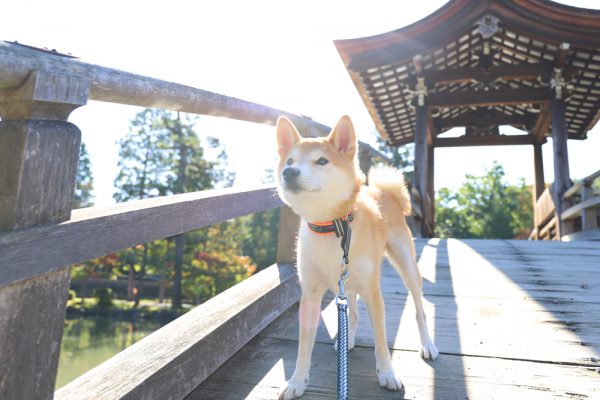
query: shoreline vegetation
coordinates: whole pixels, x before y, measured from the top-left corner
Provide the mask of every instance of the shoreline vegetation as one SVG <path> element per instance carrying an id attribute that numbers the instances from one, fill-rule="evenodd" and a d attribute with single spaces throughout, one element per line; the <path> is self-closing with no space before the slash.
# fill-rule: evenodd
<path id="1" fill-rule="evenodd" d="M 183 304 L 181 308 L 172 309 L 170 303 L 161 303 L 157 300 L 145 299 L 140 300 L 139 304 L 136 306 L 134 301 L 123 300 L 119 299 L 111 299 L 111 304 L 103 303 L 101 299 L 92 297 L 83 299 L 76 297 L 71 297 L 68 301 L 67 306 L 66 319 L 76 319 L 82 317 L 97 316 L 108 317 L 121 320 L 150 319 L 159 320 L 163 322 L 168 322 L 175 319 L 189 311 L 193 306 L 190 304 Z"/>

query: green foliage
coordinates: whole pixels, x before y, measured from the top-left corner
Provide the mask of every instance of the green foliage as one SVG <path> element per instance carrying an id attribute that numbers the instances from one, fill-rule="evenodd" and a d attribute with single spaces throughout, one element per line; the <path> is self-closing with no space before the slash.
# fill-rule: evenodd
<path id="1" fill-rule="evenodd" d="M 97 306 L 104 309 L 113 307 L 113 294 L 111 288 L 98 288 L 94 290 L 94 295 L 97 299 Z"/>
<path id="2" fill-rule="evenodd" d="M 531 193 L 525 184 L 523 180 L 517 185 L 510 185 L 503 180 L 505 174 L 501 165 L 494 161 L 493 166 L 482 176 L 466 175 L 466 181 L 455 193 L 443 187 L 438 191 L 436 205 L 436 235 L 440 237 L 473 238 L 507 238 L 526 237 L 532 226 L 532 200 Z"/>
<path id="3" fill-rule="evenodd" d="M 254 214 L 248 217 L 246 222 L 249 232 L 248 236 L 243 240 L 242 247 L 243 253 L 251 258 L 257 264 L 259 271 L 271 265 L 275 262 L 278 235 L 279 217 L 280 209 L 274 209 Z"/>
<path id="4" fill-rule="evenodd" d="M 392 161 L 392 165 L 401 170 L 405 171 L 409 171 L 414 169 L 414 144 L 409 144 L 404 146 L 394 147 L 388 144 L 382 139 L 380 135 L 376 135 L 378 150 Z"/>
<path id="5" fill-rule="evenodd" d="M 145 276 L 172 282 L 170 289 L 174 293 L 172 305 L 177 308 L 180 297 L 176 295 L 179 282 L 183 299 L 196 303 L 204 301 L 253 274 L 256 270 L 272 264 L 275 259 L 279 210 L 273 210 L 231 220 L 192 232 L 187 233 L 180 253 L 176 254 L 175 237 L 144 244 L 77 265 L 72 268 L 72 277 L 83 281 L 84 293 L 88 279 L 103 278 L 112 279 L 128 277 L 128 293 L 139 293 L 137 280 Z M 218 186 L 227 186 L 233 181 L 234 175 L 226 169 L 227 156 L 217 139 L 207 138 L 203 144 L 194 131 L 194 118 L 165 111 L 146 109 L 136 115 L 135 119 L 131 121 L 130 132 L 119 141 L 121 158 L 119 164 L 120 170 L 115 182 L 116 191 L 113 197 L 118 201 L 124 201 L 208 189 Z M 99 304 L 107 299 L 106 293 L 97 292 Z M 202 144 L 207 145 L 205 154 Z M 177 278 L 181 270 L 181 281 Z"/>
<path id="6" fill-rule="evenodd" d="M 595 194 L 600 194 L 600 178 L 597 178 L 592 184 L 592 189 Z"/>
<path id="7" fill-rule="evenodd" d="M 216 161 L 205 160 L 204 150 L 194 129 L 195 118 L 164 110 L 144 109 L 131 122 L 130 130 L 119 142 L 120 170 L 115 182 L 116 192 L 113 196 L 118 202 L 214 188 L 214 183 L 227 178 L 230 182 L 233 178 L 218 164 L 226 161 L 226 153 L 221 149 Z M 216 138 L 207 138 L 208 146 L 215 148 L 221 148 Z"/>
<path id="8" fill-rule="evenodd" d="M 93 205 L 93 197 L 92 193 L 93 189 L 93 175 L 91 169 L 91 163 L 85 143 L 82 142 L 80 148 L 80 154 L 77 168 L 76 183 L 72 207 L 74 209 L 78 208 L 89 207 Z"/>

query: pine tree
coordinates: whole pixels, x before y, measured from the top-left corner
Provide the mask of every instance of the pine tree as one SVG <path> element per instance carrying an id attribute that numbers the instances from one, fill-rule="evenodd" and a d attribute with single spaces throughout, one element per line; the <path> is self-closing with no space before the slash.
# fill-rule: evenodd
<path id="1" fill-rule="evenodd" d="M 93 189 L 93 175 L 91 169 L 91 162 L 85 145 L 82 141 L 80 148 L 80 152 L 77 170 L 76 183 L 72 207 L 73 209 L 80 208 L 89 207 L 93 205 L 93 197 L 92 193 Z"/>
<path id="2" fill-rule="evenodd" d="M 120 171 L 115 181 L 116 192 L 114 198 L 118 201 L 123 201 L 209 189 L 214 187 L 215 183 L 226 178 L 232 180 L 231 174 L 227 174 L 223 168 L 218 167 L 219 162 L 227 158 L 223 150 L 217 162 L 204 159 L 204 150 L 194 129 L 195 118 L 162 110 L 146 109 L 136 115 L 129 132 L 119 143 L 120 147 Z M 170 239 L 175 241 L 173 295 L 173 308 L 181 308 L 181 270 L 185 248 L 185 238 L 183 234 Z M 142 274 L 145 268 L 148 247 L 144 245 L 144 253 L 141 268 Z M 209 138 L 210 147 L 219 147 L 217 139 Z"/>

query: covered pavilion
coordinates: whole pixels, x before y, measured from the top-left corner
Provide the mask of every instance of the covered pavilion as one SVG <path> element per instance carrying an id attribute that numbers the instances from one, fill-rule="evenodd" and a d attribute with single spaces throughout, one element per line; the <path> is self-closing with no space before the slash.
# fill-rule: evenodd
<path id="1" fill-rule="evenodd" d="M 558 215 L 563 211 L 562 196 L 571 187 L 567 146 L 567 139 L 583 140 L 600 118 L 600 11 L 572 7 L 544 0 L 451 0 L 436 12 L 411 25 L 389 32 L 369 37 L 336 41 L 335 45 L 380 134 L 389 145 L 397 146 L 415 142 L 414 186 L 417 196 L 416 202 L 421 212 L 421 235 L 430 238 L 434 231 L 434 148 L 439 147 L 504 145 L 531 145 L 534 153 L 535 185 L 535 201 L 545 189 L 541 147 L 549 136 L 553 138 L 554 180 L 552 195 Z M 509 125 L 523 131 L 523 135 L 505 135 L 500 133 L 500 125 Z M 464 136 L 445 138 L 444 133 L 455 127 L 465 127 Z"/>

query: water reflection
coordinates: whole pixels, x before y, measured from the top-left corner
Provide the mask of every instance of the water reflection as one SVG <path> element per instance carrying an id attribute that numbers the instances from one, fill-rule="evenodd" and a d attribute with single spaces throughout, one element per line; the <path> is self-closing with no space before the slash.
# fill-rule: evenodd
<path id="1" fill-rule="evenodd" d="M 83 318 L 66 320 L 61 349 L 58 372 L 56 390 L 71 381 L 159 328 L 166 323 L 159 322 L 152 320 L 140 320 L 132 321 L 117 320 L 106 317 L 87 317 Z"/>

